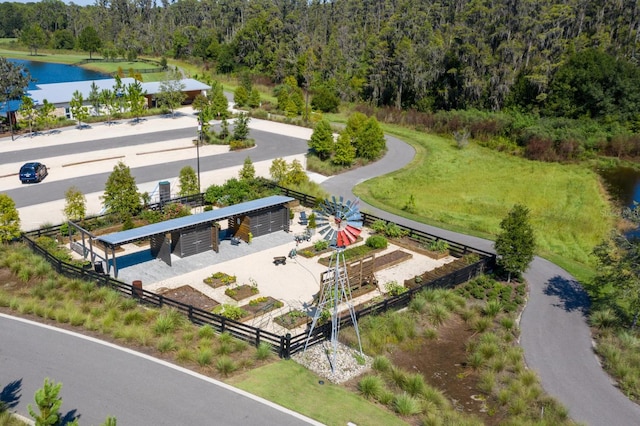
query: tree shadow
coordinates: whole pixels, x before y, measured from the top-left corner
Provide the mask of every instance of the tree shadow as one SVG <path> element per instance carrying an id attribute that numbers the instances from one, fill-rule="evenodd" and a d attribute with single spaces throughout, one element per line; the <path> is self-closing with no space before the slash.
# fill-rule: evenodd
<path id="1" fill-rule="evenodd" d="M 555 296 L 559 298 L 560 302 L 553 305 L 561 308 L 569 312 L 578 311 L 585 315 L 587 314 L 590 306 L 590 300 L 586 292 L 580 283 L 574 280 L 569 280 L 559 276 L 555 276 L 549 280 L 545 289 L 544 290 L 544 294 L 550 296 Z"/>
<path id="2" fill-rule="evenodd" d="M 0 392 L 0 406 L 2 406 L 6 409 L 10 409 L 15 407 L 18 405 L 21 395 L 20 395 L 22 384 L 22 379 L 18 379 L 6 385 Z"/>
<path id="3" fill-rule="evenodd" d="M 71 424 L 75 421 L 80 419 L 81 415 L 77 413 L 77 409 L 74 409 L 69 411 L 60 418 L 59 424 L 64 426 L 65 425 Z"/>

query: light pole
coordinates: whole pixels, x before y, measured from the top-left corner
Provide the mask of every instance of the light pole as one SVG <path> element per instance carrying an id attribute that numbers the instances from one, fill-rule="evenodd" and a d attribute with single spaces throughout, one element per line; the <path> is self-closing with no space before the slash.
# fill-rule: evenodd
<path id="1" fill-rule="evenodd" d="M 199 146 L 202 140 L 203 124 L 201 115 L 199 115 L 198 118 L 198 133 L 199 131 L 198 139 L 196 143 L 197 157 L 197 171 L 198 189 L 198 193 L 201 194 L 200 168 Z"/>

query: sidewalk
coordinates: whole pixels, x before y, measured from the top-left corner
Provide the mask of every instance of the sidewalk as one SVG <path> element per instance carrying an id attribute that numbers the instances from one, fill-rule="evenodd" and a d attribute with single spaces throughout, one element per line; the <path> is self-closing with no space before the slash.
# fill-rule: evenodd
<path id="1" fill-rule="evenodd" d="M 133 146 L 124 146 L 117 149 L 103 150 L 73 155 L 33 159 L 44 163 L 50 169 L 50 174 L 39 186 L 48 182 L 101 173 L 110 172 L 120 160 L 132 168 L 161 164 L 165 162 L 169 151 L 172 161 L 194 158 L 193 139 L 187 138 Z M 113 137 L 134 136 L 139 134 L 193 127 L 195 139 L 197 132 L 197 121 L 191 106 L 177 110 L 175 119 L 168 116 L 152 116 L 134 124 L 129 120 L 122 120 L 115 124 L 97 123 L 88 128 L 82 129 L 71 127 L 60 129 L 52 133 L 42 133 L 32 137 L 22 135 L 12 142 L 10 138 L 0 139 L 0 153 L 25 149 L 76 143 Z M 45 224 L 61 224 L 65 219 L 62 212 L 66 200 L 61 199 L 56 201 L 29 206 L 18 209 L 21 219 L 21 227 L 25 230 L 35 229 Z M 303 139 L 310 139 L 312 130 L 295 126 L 256 119 L 250 119 L 249 128 L 272 133 L 284 134 Z M 233 177 L 238 177 L 239 166 L 201 173 L 201 186 L 203 190 L 213 184 L 221 184 Z M 22 163 L 0 163 L 0 187 L 5 190 L 22 187 L 16 173 Z M 86 199 L 87 215 L 96 215 L 102 211 L 101 192 L 85 194 Z M 228 153 L 228 146 L 212 145 L 200 146 L 200 158 Z M 269 177 L 270 160 L 254 163 L 257 176 Z M 150 182 L 138 182 L 139 192 L 157 193 L 158 180 Z M 167 176 L 165 180 L 170 181 L 173 192 L 178 189 L 178 176 Z M 305 155 L 297 155 L 284 158 L 288 163 L 296 159 L 306 165 Z"/>

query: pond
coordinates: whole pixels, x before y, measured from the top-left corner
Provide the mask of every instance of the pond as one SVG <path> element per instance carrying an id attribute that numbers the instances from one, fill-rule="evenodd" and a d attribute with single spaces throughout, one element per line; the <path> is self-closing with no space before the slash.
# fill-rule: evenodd
<path id="1" fill-rule="evenodd" d="M 623 167 L 621 166 L 599 171 L 609 192 L 622 206 L 631 207 L 634 201 L 640 202 L 640 170 L 629 167 Z"/>
<path id="2" fill-rule="evenodd" d="M 51 63 L 17 59 L 8 59 L 8 61 L 22 66 L 29 71 L 33 80 L 29 85 L 28 90 L 36 89 L 36 84 L 43 84 L 91 80 L 96 80 L 112 78 L 110 75 L 67 64 Z M 18 100 L 10 103 L 11 110 L 17 109 L 20 103 Z M 0 106 L 2 111 L 6 111 L 6 106 Z"/>

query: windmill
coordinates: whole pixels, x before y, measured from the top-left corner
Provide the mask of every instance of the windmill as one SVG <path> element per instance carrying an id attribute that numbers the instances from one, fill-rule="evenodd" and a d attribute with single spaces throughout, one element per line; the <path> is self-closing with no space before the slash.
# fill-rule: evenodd
<path id="1" fill-rule="evenodd" d="M 360 352 L 362 355 L 362 349 L 355 311 L 351 299 L 351 292 L 344 254 L 345 247 L 355 242 L 361 231 L 363 223 L 358 207 L 358 200 L 351 202 L 350 200 L 344 201 L 342 196 L 337 201 L 334 195 L 331 200 L 325 199 L 315 211 L 317 226 L 322 237 L 328 241 L 334 252 L 330 259 L 330 263 L 322 281 L 317 305 L 314 313 L 313 319 L 305 347 L 306 349 L 318 320 L 325 310 L 331 309 L 331 319 L 332 329 L 331 336 L 332 354 L 330 359 L 332 372 L 335 373 L 337 357 L 340 320 L 338 313 L 341 304 L 346 302 L 357 337 Z"/>

